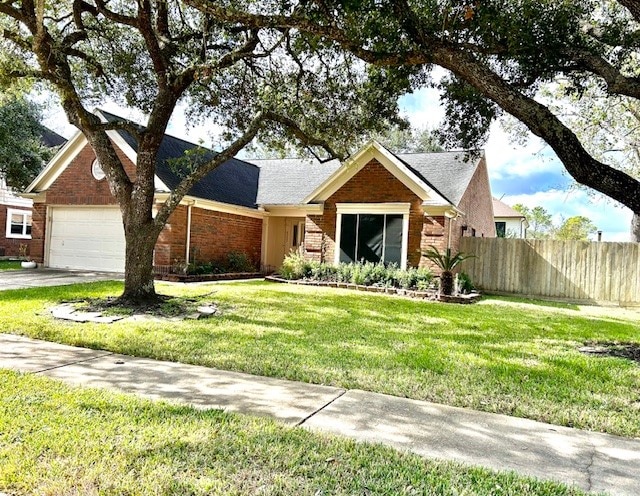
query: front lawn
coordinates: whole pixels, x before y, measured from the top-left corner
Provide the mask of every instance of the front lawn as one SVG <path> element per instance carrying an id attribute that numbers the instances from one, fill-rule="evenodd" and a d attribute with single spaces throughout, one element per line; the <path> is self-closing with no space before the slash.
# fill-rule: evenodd
<path id="1" fill-rule="evenodd" d="M 640 366 L 629 359 L 586 355 L 577 350 L 588 341 L 610 341 L 640 343 L 640 326 L 637 321 L 613 317 L 614 310 L 586 316 L 575 310 L 493 300 L 474 305 L 447 305 L 343 290 L 254 282 L 191 287 L 159 285 L 160 292 L 187 295 L 210 294 L 203 299 L 217 302 L 224 315 L 207 320 L 172 322 L 139 321 L 110 324 L 82 324 L 52 320 L 45 309 L 55 301 L 119 294 L 121 284 L 109 283 L 11 291 L 0 293 L 0 319 L 4 331 L 28 335 L 32 337 L 124 353 L 347 388 L 355 388 L 517 416 L 620 435 L 640 437 Z"/>
<path id="2" fill-rule="evenodd" d="M 312 433 L 300 428 L 289 428 L 270 420 L 213 411 L 204 411 L 98 390 L 72 388 L 40 376 L 22 375 L 0 370 L 0 491 L 16 494 L 237 495 L 249 494 L 272 495 L 328 495 L 375 494 L 437 495 L 448 494 L 552 496 L 585 494 L 561 484 L 540 481 L 511 474 L 497 474 L 485 469 L 463 467 L 457 464 L 432 461 L 388 448 Z"/>
<path id="3" fill-rule="evenodd" d="M 20 261 L 12 260 L 0 260 L 0 271 L 9 270 L 13 270 L 20 269 L 21 267 L 21 263 Z"/>

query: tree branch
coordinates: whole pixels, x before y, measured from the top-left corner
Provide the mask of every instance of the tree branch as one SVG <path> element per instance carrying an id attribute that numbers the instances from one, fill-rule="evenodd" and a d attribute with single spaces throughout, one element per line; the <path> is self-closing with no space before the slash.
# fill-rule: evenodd
<path id="1" fill-rule="evenodd" d="M 268 120 L 279 123 L 289 129 L 294 135 L 298 139 L 304 144 L 309 147 L 319 147 L 325 150 L 331 158 L 337 158 L 343 161 L 346 157 L 336 151 L 326 139 L 316 136 L 312 136 L 301 128 L 296 121 L 283 115 L 270 111 L 266 111 L 265 116 Z"/>
<path id="2" fill-rule="evenodd" d="M 583 68 L 601 77 L 607 83 L 607 89 L 610 94 L 617 94 L 624 95 L 635 98 L 640 98 L 640 78 L 632 78 L 624 76 L 619 70 L 603 58 L 585 51 L 574 50 L 569 52 L 569 56 L 577 62 Z"/>
<path id="3" fill-rule="evenodd" d="M 259 112 L 254 117 L 244 133 L 232 143 L 223 151 L 215 156 L 213 160 L 206 164 L 198 168 L 184 179 L 180 183 L 171 193 L 159 210 L 153 222 L 159 227 L 162 227 L 168 221 L 169 216 L 192 187 L 203 178 L 222 164 L 233 157 L 249 143 L 254 139 L 265 120 L 266 116 L 263 112 Z"/>

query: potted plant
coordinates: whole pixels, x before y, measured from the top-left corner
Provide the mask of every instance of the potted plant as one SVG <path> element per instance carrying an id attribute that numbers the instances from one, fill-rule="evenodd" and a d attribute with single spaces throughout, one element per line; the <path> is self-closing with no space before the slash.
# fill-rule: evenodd
<path id="1" fill-rule="evenodd" d="M 451 248 L 447 248 L 443 254 L 434 246 L 430 244 L 429 249 L 422 254 L 436 264 L 441 269 L 440 284 L 440 289 L 442 294 L 447 296 L 453 294 L 454 280 L 453 269 L 466 259 L 474 257 L 474 255 L 459 253 L 452 255 Z"/>
<path id="2" fill-rule="evenodd" d="M 21 261 L 21 267 L 27 269 L 32 269 L 37 267 L 37 263 L 35 261 L 31 260 L 28 254 L 28 244 L 20 244 L 19 249 L 19 254 Z"/>

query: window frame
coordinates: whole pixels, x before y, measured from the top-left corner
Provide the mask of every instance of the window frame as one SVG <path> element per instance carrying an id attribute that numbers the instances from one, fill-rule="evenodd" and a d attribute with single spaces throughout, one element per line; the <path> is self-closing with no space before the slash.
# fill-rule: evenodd
<path id="1" fill-rule="evenodd" d="M 6 230 L 5 234 L 7 239 L 32 239 L 32 234 L 26 234 L 27 218 L 32 218 L 32 212 L 28 210 L 15 209 L 11 208 L 7 208 L 6 226 Z M 11 233 L 12 220 L 13 215 L 22 215 L 22 234 Z"/>
<path id="2" fill-rule="evenodd" d="M 338 265 L 340 261 L 342 214 L 349 214 L 394 215 L 402 215 L 402 235 L 401 258 L 400 268 L 405 270 L 407 266 L 408 252 L 409 218 L 411 203 L 336 203 L 336 230 L 334 256 L 334 264 Z M 386 226 L 385 228 L 385 237 L 386 235 Z"/>

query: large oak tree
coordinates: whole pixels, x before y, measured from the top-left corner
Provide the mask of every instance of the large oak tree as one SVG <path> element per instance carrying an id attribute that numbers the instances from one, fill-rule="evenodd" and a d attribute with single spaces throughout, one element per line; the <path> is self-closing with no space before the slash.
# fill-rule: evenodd
<path id="1" fill-rule="evenodd" d="M 289 29 L 256 28 L 218 19 L 175 0 L 0 0 L 0 84 L 28 78 L 56 91 L 70 123 L 83 132 L 98 157 L 122 213 L 126 244 L 125 285 L 121 301 L 135 303 L 155 298 L 152 264 L 154 244 L 167 219 L 191 187 L 217 166 L 232 157 L 256 137 L 274 146 L 291 139 L 322 157 L 344 157 L 354 135 L 362 129 L 377 130 L 397 117 L 397 95 L 407 84 L 406 75 L 368 68 L 348 52 L 336 52 L 334 43 L 309 38 Z M 186 105 L 190 118 L 223 126 L 225 147 L 209 163 L 183 163 L 182 180 L 153 216 L 155 162 L 158 149 L 171 116 L 179 103 Z M 149 116 L 143 128 L 123 119 L 104 123 L 90 109 L 106 98 L 140 110 Z M 121 128 L 137 139 L 137 160 L 134 178 L 128 176 L 106 132 Z"/>
<path id="2" fill-rule="evenodd" d="M 640 182 L 624 171 L 590 153 L 571 128 L 536 96 L 541 83 L 552 81 L 559 76 L 570 79 L 576 90 L 595 81 L 607 95 L 640 99 L 640 78 L 636 71 L 640 54 L 640 3 L 636 0 L 545 0 L 350 0 L 264 1 L 242 0 L 185 0 L 190 4 L 222 21 L 258 28 L 291 29 L 321 40 L 332 40 L 344 50 L 377 67 L 394 68 L 420 76 L 413 79 L 413 84 L 428 84 L 429 69 L 436 65 L 448 70 L 449 76 L 441 82 L 448 119 L 447 142 L 475 147 L 484 140 L 491 121 L 502 112 L 510 113 L 551 146 L 571 176 L 580 183 L 592 188 L 627 206 L 634 212 L 635 222 L 640 218 Z M 636 222 L 635 238 L 640 241 L 640 223 Z"/>

